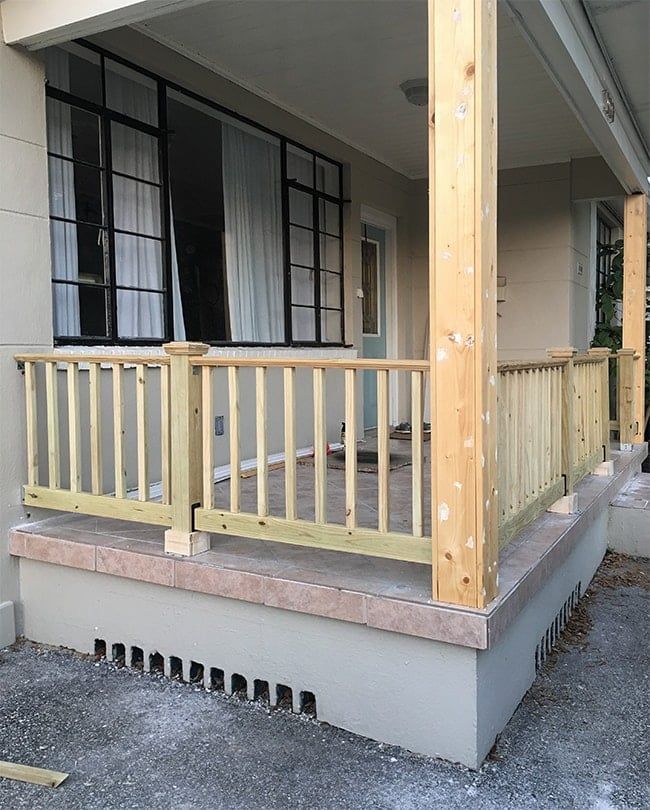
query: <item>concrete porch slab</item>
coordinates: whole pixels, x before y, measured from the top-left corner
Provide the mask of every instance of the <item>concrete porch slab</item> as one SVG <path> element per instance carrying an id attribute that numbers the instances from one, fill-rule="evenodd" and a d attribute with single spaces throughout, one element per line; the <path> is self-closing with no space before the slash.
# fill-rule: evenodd
<path id="1" fill-rule="evenodd" d="M 611 549 L 633 556 L 650 558 L 650 474 L 640 473 L 631 480 L 627 486 L 620 491 L 610 506 L 609 519 L 608 544 Z"/>

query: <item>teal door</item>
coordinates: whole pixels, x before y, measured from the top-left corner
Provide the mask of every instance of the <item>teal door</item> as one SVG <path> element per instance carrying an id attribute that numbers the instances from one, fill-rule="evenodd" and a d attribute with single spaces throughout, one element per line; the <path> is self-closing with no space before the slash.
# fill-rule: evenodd
<path id="1" fill-rule="evenodd" d="M 386 305 L 385 232 L 381 229 L 362 223 L 362 283 L 363 297 L 362 301 L 363 321 L 363 358 L 386 358 Z M 377 404 L 376 373 L 372 371 L 364 371 L 364 429 L 377 428 Z"/>

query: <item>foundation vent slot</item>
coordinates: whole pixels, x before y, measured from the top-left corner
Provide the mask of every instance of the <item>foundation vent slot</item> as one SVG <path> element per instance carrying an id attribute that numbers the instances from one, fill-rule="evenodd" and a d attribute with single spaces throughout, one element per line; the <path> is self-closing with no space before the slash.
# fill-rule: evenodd
<path id="1" fill-rule="evenodd" d="M 547 657 L 555 646 L 562 632 L 566 626 L 578 603 L 581 596 L 581 582 L 578 582 L 551 623 L 545 631 L 535 649 L 535 672 L 538 673 L 541 669 Z"/>
<path id="2" fill-rule="evenodd" d="M 164 655 L 157 651 L 149 651 L 139 646 L 134 646 L 119 642 L 110 643 L 103 639 L 94 639 L 95 660 L 109 658 L 118 667 L 128 667 L 132 669 L 170 678 L 177 681 L 202 686 L 208 691 L 227 692 L 227 685 L 230 684 L 230 693 L 232 697 L 242 700 L 250 699 L 268 706 L 304 714 L 314 718 L 317 718 L 316 697 L 313 692 L 306 690 L 296 691 L 296 700 L 291 686 L 259 678 L 253 679 L 251 690 L 247 679 L 243 674 L 208 666 L 194 660 L 184 662 L 180 657 L 171 655 L 166 659 Z"/>

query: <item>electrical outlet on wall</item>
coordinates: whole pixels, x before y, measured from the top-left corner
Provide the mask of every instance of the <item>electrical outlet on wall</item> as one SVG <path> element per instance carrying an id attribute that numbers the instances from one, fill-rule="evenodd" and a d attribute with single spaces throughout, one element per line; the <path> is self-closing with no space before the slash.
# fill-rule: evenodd
<path id="1" fill-rule="evenodd" d="M 224 424 L 224 415 L 216 415 L 215 418 L 215 436 L 223 436 L 225 431 Z"/>

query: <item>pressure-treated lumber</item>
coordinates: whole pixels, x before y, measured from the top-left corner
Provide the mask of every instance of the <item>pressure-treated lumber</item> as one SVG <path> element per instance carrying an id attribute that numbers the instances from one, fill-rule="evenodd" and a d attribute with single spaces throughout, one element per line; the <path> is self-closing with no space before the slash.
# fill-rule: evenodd
<path id="1" fill-rule="evenodd" d="M 350 368 L 360 370 L 366 369 L 371 370 L 380 369 L 398 371 L 428 371 L 429 365 L 428 361 L 406 359 L 344 358 L 312 358 L 286 356 L 263 359 L 264 367 L 320 368 L 325 369 L 331 368 L 343 369 Z M 192 364 L 198 366 L 227 366 L 236 365 L 242 367 L 258 367 L 262 361 L 258 358 L 252 357 L 233 358 L 214 356 L 199 357 L 192 360 Z"/>
<path id="2" fill-rule="evenodd" d="M 115 488 L 115 494 L 117 498 L 126 498 L 126 469 L 124 451 L 124 407 L 123 384 L 123 365 L 115 363 L 112 368 L 113 404 L 113 428 L 114 450 Z"/>
<path id="3" fill-rule="evenodd" d="M 390 448 L 389 437 L 390 433 L 389 418 L 389 371 L 380 369 L 377 373 L 377 419 L 378 423 L 377 432 L 378 458 L 378 528 L 380 532 L 388 533 L 390 525 Z"/>
<path id="4" fill-rule="evenodd" d="M 46 362 L 46 392 L 47 426 L 48 464 L 48 486 L 53 489 L 60 488 L 60 441 L 58 407 L 58 383 L 56 362 Z"/>
<path id="5" fill-rule="evenodd" d="M 603 461 L 607 461 L 611 458 L 610 447 L 610 417 L 609 366 L 611 351 L 608 347 L 595 347 L 588 350 L 590 355 L 600 360 L 598 372 L 600 376 L 599 389 L 600 399 L 597 405 L 600 436 L 600 440 L 603 447 Z"/>
<path id="6" fill-rule="evenodd" d="M 102 517 L 107 517 L 124 520 L 147 523 L 164 526 L 170 526 L 172 521 L 171 506 L 149 501 L 145 502 L 130 498 L 118 498 L 106 495 L 94 495 L 90 493 L 74 492 L 67 490 L 24 486 L 24 503 L 30 506 Z"/>
<path id="7" fill-rule="evenodd" d="M 340 551 L 427 564 L 431 564 L 431 544 L 429 540 L 398 533 L 384 533 L 369 529 L 349 529 L 343 526 L 329 524 L 323 525 L 301 520 L 288 520 L 276 517 L 268 517 L 261 519 L 254 515 L 229 513 L 216 510 L 196 509 L 196 526 L 204 531 L 219 534 L 226 534 L 330 550 Z"/>
<path id="8" fill-rule="evenodd" d="M 209 535 L 195 531 L 193 513 L 196 505 L 201 504 L 203 487 L 202 460 L 201 374 L 195 372 L 190 360 L 206 353 L 209 348 L 206 343 L 174 342 L 162 346 L 170 358 L 171 412 L 171 489 L 172 493 L 171 514 L 172 519 L 171 528 L 165 532 L 165 551 L 186 555 L 196 554 L 209 549 Z"/>
<path id="9" fill-rule="evenodd" d="M 161 497 L 162 503 L 167 504 L 171 503 L 171 474 L 170 461 L 171 447 L 170 424 L 170 370 L 168 365 L 162 365 L 160 369 L 161 422 Z"/>
<path id="10" fill-rule="evenodd" d="M 89 420 L 90 442 L 91 478 L 91 492 L 97 495 L 103 492 L 102 472 L 102 447 L 101 428 L 102 424 L 101 413 L 101 369 L 98 363 L 90 362 L 89 367 Z"/>
<path id="11" fill-rule="evenodd" d="M 315 522 L 324 524 L 327 520 L 327 446 L 325 408 L 325 370 L 321 368 L 313 368 L 313 375 L 314 439 L 314 467 L 315 475 L 314 479 L 315 499 Z"/>
<path id="12" fill-rule="evenodd" d="M 496 134 L 496 4 L 478 0 L 429 0 L 429 162 L 430 346 L 432 405 L 432 494 L 434 561 L 433 595 L 443 601 L 477 607 L 485 606 L 497 593 L 498 542 L 496 468 Z"/>
<path id="13" fill-rule="evenodd" d="M 411 437 L 412 459 L 412 535 L 420 538 L 423 534 L 423 517 L 424 513 L 423 490 L 423 469 L 424 465 L 423 448 L 423 372 L 411 372 Z"/>
<path id="14" fill-rule="evenodd" d="M 5 778 L 55 788 L 59 786 L 68 777 L 67 773 L 61 772 L 4 761 L 0 761 L 0 778 Z"/>
<path id="15" fill-rule="evenodd" d="M 203 437 L 202 446 L 203 454 L 202 458 L 203 500 L 203 506 L 209 509 L 214 507 L 214 447 L 212 427 L 213 407 L 213 391 L 212 368 L 203 366 L 201 387 L 202 393 L 202 433 Z"/>
<path id="16" fill-rule="evenodd" d="M 296 403 L 295 384 L 296 372 L 295 368 L 285 368 L 283 372 L 284 392 L 284 437 L 285 459 L 284 465 L 285 473 L 285 514 L 287 519 L 292 520 L 297 517 L 297 477 L 296 454 Z"/>
<path id="17" fill-rule="evenodd" d="M 240 417 L 239 368 L 231 365 L 228 369 L 229 422 L 229 444 L 230 466 L 230 512 L 240 512 L 241 486 L 241 475 Z"/>
<path id="18" fill-rule="evenodd" d="M 623 305 L 623 319 L 622 340 L 623 348 L 634 349 L 639 356 L 638 366 L 641 371 L 635 378 L 634 408 L 635 432 L 632 440 L 634 444 L 644 442 L 645 408 L 645 361 L 646 327 L 647 222 L 648 197 L 644 194 L 631 194 L 625 198 L 624 219 Z"/>
<path id="19" fill-rule="evenodd" d="M 81 491 L 81 437 L 78 366 L 76 363 L 69 363 L 66 370 L 67 388 L 68 422 L 69 466 L 70 489 L 74 492 Z"/>
<path id="20" fill-rule="evenodd" d="M 27 478 L 28 484 L 34 486 L 39 484 L 38 430 L 37 421 L 36 376 L 36 364 L 31 362 L 25 362 L 26 420 L 27 469 Z"/>
<path id="21" fill-rule="evenodd" d="M 345 460 L 345 481 L 346 515 L 345 523 L 347 528 L 355 528 L 357 524 L 357 416 L 356 396 L 357 376 L 356 369 L 346 369 L 345 374 L 345 440 L 344 444 Z"/>
<path id="22" fill-rule="evenodd" d="M 136 366 L 136 433 L 138 488 L 138 498 L 142 501 L 149 501 L 148 451 L 148 425 L 147 402 L 147 366 L 142 363 Z"/>
<path id="23" fill-rule="evenodd" d="M 267 411 L 267 372 L 266 367 L 258 366 L 255 371 L 256 411 L 256 442 L 257 464 L 257 512 L 260 517 L 268 516 L 269 508 L 268 479 L 268 434 Z"/>
<path id="24" fill-rule="evenodd" d="M 573 347 L 548 349 L 551 358 L 563 362 L 561 389 L 561 469 L 565 479 L 565 496 L 573 495 L 575 480 L 575 443 L 576 439 L 575 428 L 575 375 L 574 358 L 577 352 Z"/>
<path id="25" fill-rule="evenodd" d="M 618 372 L 617 377 L 617 405 L 619 428 L 619 439 L 622 450 L 631 450 L 636 433 L 636 426 L 634 402 L 636 391 L 634 380 L 634 363 L 635 351 L 631 348 L 624 348 L 617 351 Z"/>

